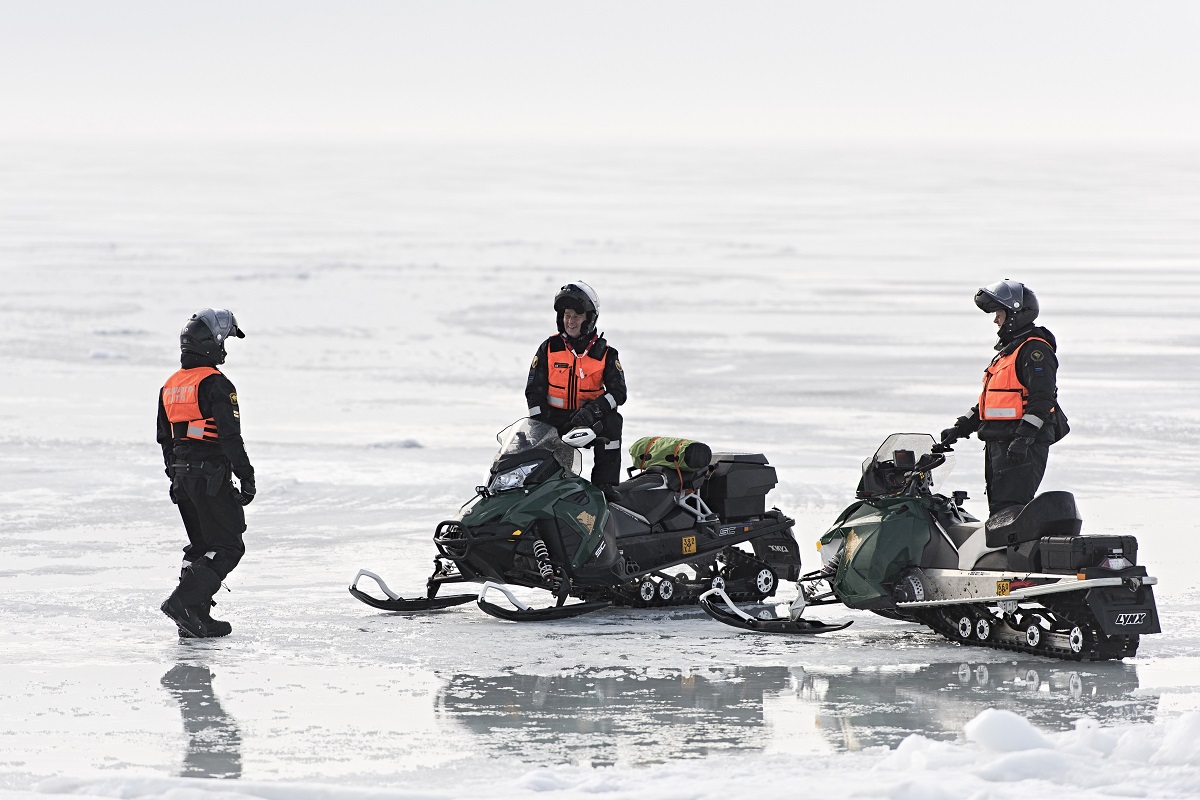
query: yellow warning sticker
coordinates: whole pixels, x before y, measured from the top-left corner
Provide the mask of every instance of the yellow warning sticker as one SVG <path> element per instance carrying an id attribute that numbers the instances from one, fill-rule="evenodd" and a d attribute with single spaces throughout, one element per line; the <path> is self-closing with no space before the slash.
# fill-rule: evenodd
<path id="1" fill-rule="evenodd" d="M 684 555 L 697 553 L 697 541 L 696 537 L 692 536 L 690 537 L 682 537 L 682 552 Z"/>
<path id="2" fill-rule="evenodd" d="M 1010 595 L 1011 583 L 1009 580 L 996 581 L 996 596 L 1002 597 Z"/>

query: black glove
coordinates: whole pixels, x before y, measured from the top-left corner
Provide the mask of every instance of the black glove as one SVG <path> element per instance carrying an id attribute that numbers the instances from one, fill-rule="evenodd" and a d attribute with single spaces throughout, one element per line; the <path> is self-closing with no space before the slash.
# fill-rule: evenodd
<path id="1" fill-rule="evenodd" d="M 598 402 L 594 400 L 586 403 L 576 411 L 569 423 L 570 428 L 587 427 L 592 426 L 603 418 L 605 410 L 603 406 Z"/>
<path id="2" fill-rule="evenodd" d="M 1033 444 L 1034 440 L 1028 437 L 1016 437 L 1010 441 L 1007 450 L 1007 456 L 1010 463 L 1017 464 L 1027 460 L 1030 446 Z"/>
<path id="3" fill-rule="evenodd" d="M 169 487 L 169 496 L 173 504 L 178 504 L 178 498 L 175 491 L 173 483 Z"/>
<path id="4" fill-rule="evenodd" d="M 242 506 L 250 505 L 256 493 L 255 483 L 253 478 L 242 478 L 239 494 L 239 500 Z"/>
<path id="5" fill-rule="evenodd" d="M 948 447 L 960 439 L 969 437 L 974 430 L 971 424 L 971 419 L 965 416 L 958 418 L 953 426 L 942 431 L 940 435 L 940 444 L 946 447 Z"/>

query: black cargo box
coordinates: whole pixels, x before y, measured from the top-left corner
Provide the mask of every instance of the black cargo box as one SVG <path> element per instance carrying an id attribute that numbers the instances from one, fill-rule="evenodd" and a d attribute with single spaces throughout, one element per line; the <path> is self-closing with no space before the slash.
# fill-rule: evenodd
<path id="1" fill-rule="evenodd" d="M 1097 567 L 1115 551 L 1120 551 L 1121 555 L 1132 565 L 1137 563 L 1137 541 L 1134 535 L 1082 535 L 1080 536 L 1048 536 L 1041 539 L 1040 553 L 1042 568 L 1045 572 L 1062 573 L 1075 573 L 1086 568 Z"/>
<path id="2" fill-rule="evenodd" d="M 763 514 L 766 509 L 765 495 L 778 484 L 776 472 L 763 454 L 744 454 L 714 453 L 712 459 L 713 471 L 701 488 L 701 496 L 710 509 L 724 519 L 739 518 Z"/>

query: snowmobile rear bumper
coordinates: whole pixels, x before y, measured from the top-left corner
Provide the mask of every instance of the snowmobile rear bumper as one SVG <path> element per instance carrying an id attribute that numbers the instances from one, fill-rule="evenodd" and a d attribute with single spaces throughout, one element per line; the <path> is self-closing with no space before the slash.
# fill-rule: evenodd
<path id="1" fill-rule="evenodd" d="M 954 570 L 927 569 L 922 572 L 929 579 L 926 589 L 932 599 L 921 601 L 896 603 L 896 608 L 901 610 L 958 605 L 965 603 L 980 604 L 998 603 L 1006 601 L 1033 601 L 1042 596 L 1061 593 L 1084 591 L 1092 589 L 1125 587 L 1133 590 L 1158 584 L 1157 578 L 1149 576 L 1081 578 L 1072 575 L 1031 573 L 1018 575 L 1000 572 L 978 572 L 964 573 Z M 1022 582 L 1031 582 L 1035 584 L 1019 588 L 1011 587 Z"/>

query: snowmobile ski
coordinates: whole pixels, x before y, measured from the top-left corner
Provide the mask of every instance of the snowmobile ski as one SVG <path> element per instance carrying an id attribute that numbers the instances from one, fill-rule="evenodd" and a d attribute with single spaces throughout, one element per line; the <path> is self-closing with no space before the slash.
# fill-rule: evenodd
<path id="1" fill-rule="evenodd" d="M 414 612 L 441 609 L 464 604 L 476 598 L 474 594 L 464 594 L 439 597 L 434 596 L 416 599 L 406 599 L 394 593 L 379 575 L 366 569 L 360 569 L 349 588 L 351 595 L 366 604 L 385 611 L 402 612 Z M 372 579 L 387 596 L 387 600 L 377 598 L 358 588 L 358 581 L 364 577 Z"/>
<path id="2" fill-rule="evenodd" d="M 612 606 L 611 601 L 595 601 L 569 604 L 565 604 L 566 595 L 560 596 L 559 605 L 539 609 L 530 607 L 518 599 L 503 585 L 488 581 L 483 584 L 477 599 L 479 608 L 491 616 L 510 621 L 544 621 L 564 619 L 579 616 Z M 502 592 L 515 607 L 515 610 L 496 605 L 484 599 L 487 592 L 492 589 Z"/>
<path id="3" fill-rule="evenodd" d="M 800 618 L 754 617 L 739 609 L 722 589 L 714 588 L 701 595 L 698 602 L 702 609 L 712 618 L 731 626 L 760 633 L 807 634 L 820 634 L 842 630 L 853 624 L 852 620 L 841 623 L 828 624 L 818 620 Z M 724 608 L 715 602 L 715 596 L 724 600 Z"/>

